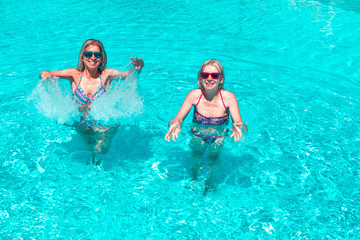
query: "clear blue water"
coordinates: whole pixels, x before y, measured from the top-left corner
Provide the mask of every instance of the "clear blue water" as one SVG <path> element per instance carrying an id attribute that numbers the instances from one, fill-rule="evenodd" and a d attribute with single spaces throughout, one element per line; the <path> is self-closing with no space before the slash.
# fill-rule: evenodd
<path id="1" fill-rule="evenodd" d="M 116 3 L 109 1 L 76 2 L 63 0 L 42 2 L 6 0 L 0 2 L 1 20 L 0 40 L 2 63 L 0 67 L 1 88 L 0 93 L 0 239 L 191 239 L 360 239 L 360 163 L 360 87 L 359 80 L 360 58 L 360 5 L 358 1 L 255 0 L 221 1 L 124 1 Z M 79 135 L 72 129 L 61 124 L 61 119 L 45 114 L 59 109 L 63 104 L 59 96 L 46 108 L 47 101 L 31 98 L 40 86 L 38 76 L 41 70 L 61 69 L 75 67 L 82 43 L 89 38 L 99 39 L 104 43 L 108 56 L 108 67 L 123 69 L 133 55 L 144 59 L 145 67 L 139 78 L 134 80 L 136 91 L 132 92 L 129 101 L 121 97 L 125 104 L 132 104 L 134 98 L 141 102 L 141 114 L 128 114 L 114 139 L 110 152 L 102 157 L 102 168 L 87 164 L 89 155 Z M 242 117 L 250 129 L 240 144 L 227 140 L 214 176 L 216 191 L 203 196 L 202 186 L 191 190 L 189 169 L 191 164 L 188 132 L 190 118 L 186 119 L 183 131 L 178 142 L 169 144 L 163 140 L 168 121 L 176 114 L 186 94 L 196 86 L 196 75 L 201 63 L 210 58 L 216 58 L 223 63 L 226 73 L 225 88 L 237 94 Z M 53 92 L 45 89 L 47 96 Z"/>

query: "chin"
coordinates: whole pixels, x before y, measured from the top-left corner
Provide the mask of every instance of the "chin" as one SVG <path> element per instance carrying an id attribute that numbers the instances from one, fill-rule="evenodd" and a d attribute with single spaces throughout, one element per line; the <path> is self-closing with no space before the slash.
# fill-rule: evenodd
<path id="1" fill-rule="evenodd" d="M 216 88 L 216 85 L 214 85 L 208 86 L 204 85 L 204 88 L 207 89 L 211 90 Z"/>

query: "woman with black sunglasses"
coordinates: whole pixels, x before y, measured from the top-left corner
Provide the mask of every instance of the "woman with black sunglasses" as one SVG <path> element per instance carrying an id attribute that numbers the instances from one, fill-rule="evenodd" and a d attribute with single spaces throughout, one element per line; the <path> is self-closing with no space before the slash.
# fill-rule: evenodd
<path id="1" fill-rule="evenodd" d="M 96 121 L 89 118 L 89 110 L 91 106 L 91 102 L 106 92 L 107 88 L 114 79 L 124 79 L 132 73 L 140 73 L 144 65 L 143 59 L 137 58 L 131 58 L 134 68 L 128 71 L 122 71 L 114 69 L 106 68 L 107 56 L 103 45 L 99 40 L 89 39 L 82 46 L 79 56 L 78 67 L 56 71 L 42 71 L 40 75 L 42 81 L 43 81 L 52 77 L 68 79 L 71 85 L 73 98 L 79 106 L 79 110 L 82 114 L 80 121 L 74 124 L 75 129 L 81 134 L 93 154 L 93 162 L 95 159 L 95 153 L 99 152 L 104 153 L 108 152 L 110 146 L 111 140 L 114 136 L 118 126 L 104 126 Z"/>
<path id="2" fill-rule="evenodd" d="M 165 140 L 170 142 L 171 139 L 175 141 L 180 132 L 182 122 L 194 105 L 193 122 L 191 128 L 192 138 L 190 145 L 192 152 L 192 156 L 194 161 L 191 170 L 193 180 L 196 181 L 201 167 L 199 163 L 206 150 L 209 150 L 208 158 L 210 170 L 205 182 L 205 187 L 204 194 L 212 188 L 211 184 L 214 164 L 217 162 L 224 139 L 228 131 L 227 127 L 230 114 L 233 122 L 231 138 L 233 137 L 235 142 L 239 141 L 242 136 L 241 126 L 245 131 L 247 128 L 242 120 L 236 98 L 234 94 L 223 89 L 224 82 L 225 78 L 222 64 L 213 58 L 203 63 L 198 74 L 198 84 L 199 88 L 191 91 L 185 99 L 177 115 L 169 123 L 170 127 L 165 136 Z"/>

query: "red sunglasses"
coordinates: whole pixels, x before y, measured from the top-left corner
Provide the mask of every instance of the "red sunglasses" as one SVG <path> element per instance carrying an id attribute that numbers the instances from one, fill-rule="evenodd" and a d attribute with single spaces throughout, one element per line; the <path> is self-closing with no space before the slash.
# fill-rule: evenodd
<path id="1" fill-rule="evenodd" d="M 210 75 L 212 79 L 216 79 L 215 80 L 219 78 L 220 77 L 220 73 L 215 73 L 201 72 L 200 75 L 202 79 L 207 79 L 209 76 Z"/>

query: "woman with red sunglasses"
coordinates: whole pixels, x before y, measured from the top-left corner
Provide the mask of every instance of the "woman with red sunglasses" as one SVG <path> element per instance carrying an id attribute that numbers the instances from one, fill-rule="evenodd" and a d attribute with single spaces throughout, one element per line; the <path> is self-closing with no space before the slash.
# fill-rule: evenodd
<path id="1" fill-rule="evenodd" d="M 204 195 L 211 187 L 211 181 L 214 165 L 218 160 L 223 141 L 228 131 L 227 126 L 230 114 L 233 122 L 231 138 L 233 137 L 235 142 L 239 141 L 242 136 L 241 126 L 245 131 L 247 128 L 242 120 L 239 109 L 237 100 L 234 94 L 223 89 L 224 82 L 225 78 L 222 64 L 218 60 L 211 59 L 203 63 L 198 74 L 198 84 L 199 88 L 191 91 L 185 99 L 177 115 L 171 120 L 169 129 L 165 136 L 165 140 L 170 142 L 170 140 L 176 141 L 181 129 L 181 124 L 194 105 L 193 123 L 191 128 L 192 138 L 190 145 L 194 162 L 191 171 L 193 179 L 195 182 L 201 169 L 199 162 L 207 148 L 209 151 L 209 173 L 205 181 L 205 186 Z"/>
<path id="2" fill-rule="evenodd" d="M 103 45 L 99 40 L 89 39 L 84 42 L 81 49 L 77 68 L 73 68 L 56 71 L 42 71 L 40 75 L 42 81 L 43 81 L 52 77 L 68 79 L 71 85 L 73 98 L 79 106 L 79 110 L 82 114 L 80 121 L 74 124 L 75 129 L 81 134 L 93 154 L 93 160 L 94 160 L 96 152 L 106 153 L 110 147 L 110 143 L 116 132 L 117 126 L 113 127 L 100 125 L 97 121 L 89 119 L 89 110 L 91 106 L 91 102 L 106 92 L 108 87 L 114 79 L 124 79 L 132 73 L 140 73 L 144 65 L 143 59 L 137 58 L 131 58 L 134 68 L 128 71 L 122 71 L 114 69 L 106 68 L 107 56 Z"/>

